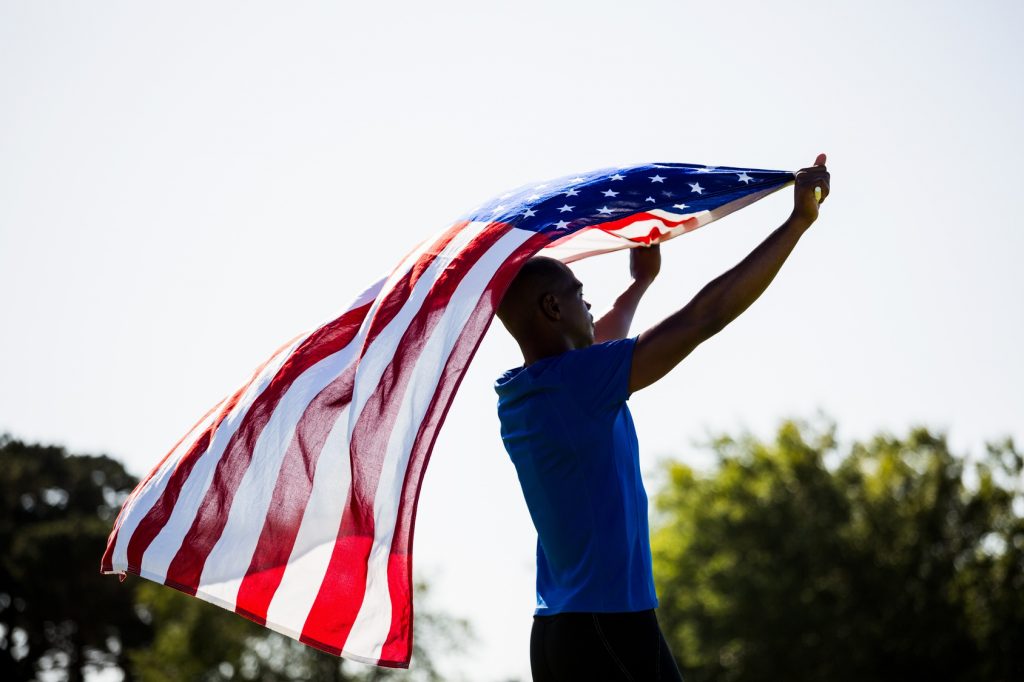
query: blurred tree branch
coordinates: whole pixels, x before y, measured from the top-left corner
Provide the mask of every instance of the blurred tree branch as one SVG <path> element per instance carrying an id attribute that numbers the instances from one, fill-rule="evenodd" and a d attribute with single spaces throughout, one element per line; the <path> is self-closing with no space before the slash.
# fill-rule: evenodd
<path id="1" fill-rule="evenodd" d="M 652 544 L 660 601 L 659 618 L 689 680 L 902 680 L 909 679 L 984 680 L 1024 679 L 1024 659 L 1013 653 L 1024 650 L 1024 505 L 1021 488 L 1022 458 L 1010 439 L 991 444 L 977 461 L 950 453 L 945 437 L 917 427 L 901 438 L 883 434 L 839 452 L 834 423 L 816 427 L 788 420 L 781 424 L 772 442 L 764 442 L 748 434 L 715 437 L 709 445 L 719 461 L 715 470 L 704 475 L 679 462 L 667 464 L 665 485 L 656 498 L 657 509 Z"/>

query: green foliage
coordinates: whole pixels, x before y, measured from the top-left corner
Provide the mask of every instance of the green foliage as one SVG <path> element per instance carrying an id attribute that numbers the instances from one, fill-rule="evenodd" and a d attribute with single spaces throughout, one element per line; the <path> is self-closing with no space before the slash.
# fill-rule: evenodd
<path id="1" fill-rule="evenodd" d="M 264 682 L 295 682 L 307 680 L 330 682 L 377 682 L 385 680 L 408 682 L 439 682 L 443 679 L 430 652 L 459 652 L 472 637 L 468 623 L 442 613 L 419 609 L 416 616 L 413 659 L 409 670 L 392 670 L 345 661 L 268 630 L 230 612 L 157 584 L 140 581 L 139 603 L 147 619 L 151 619 L 157 635 L 150 646 L 130 652 L 131 666 L 140 682 L 174 682 L 185 679 L 207 682 L 236 679 Z M 428 598 L 428 587 L 421 583 L 416 586 L 416 602 L 421 603 Z"/>
<path id="2" fill-rule="evenodd" d="M 63 448 L 25 443 L 0 435 L 0 616 L 0 681 L 36 680 L 40 672 L 50 671 L 56 679 L 81 680 L 90 672 L 119 668 L 127 681 L 156 682 L 247 680 L 258 682 L 287 682 L 307 680 L 375 682 L 381 680 L 432 682 L 442 679 L 434 658 L 439 652 L 460 650 L 472 635 L 466 622 L 435 611 L 417 608 L 412 668 L 407 671 L 387 670 L 340 660 L 270 631 L 235 614 L 163 586 L 131 576 L 125 583 L 99 573 L 99 564 L 116 513 L 137 481 L 110 457 L 69 455 Z M 417 605 L 421 607 L 427 596 L 426 584 L 417 585 Z"/>
<path id="3" fill-rule="evenodd" d="M 137 603 L 144 618 L 153 624 L 156 633 L 153 641 L 146 646 L 127 652 L 131 666 L 138 680 L 145 682 L 176 682 L 180 680 L 211 681 L 231 678 L 233 671 L 232 662 L 237 661 L 245 650 L 247 637 L 259 636 L 258 626 L 232 613 L 161 585 L 135 578 L 129 579 L 137 585 Z"/>
<path id="4" fill-rule="evenodd" d="M 119 463 L 107 457 L 71 457 L 61 448 L 26 444 L 3 435 L 0 440 L 0 593 L 0 680 L 34 679 L 37 669 L 66 669 L 70 680 L 82 680 L 84 671 L 116 666 L 125 647 L 138 645 L 148 639 L 149 630 L 134 611 L 132 590 L 121 587 L 116 580 L 99 575 L 98 566 L 115 513 L 135 482 Z"/>
<path id="5" fill-rule="evenodd" d="M 715 471 L 703 476 L 680 462 L 667 465 L 667 483 L 659 495 L 652 544 L 660 601 L 659 618 L 688 680 L 1007 680 L 1024 678 L 1024 663 L 1011 652 L 1024 650 L 1024 497 L 1021 490 L 1022 459 L 1011 441 L 990 445 L 984 457 L 972 465 L 949 451 L 945 438 L 917 428 L 902 439 L 881 435 L 839 453 L 833 425 L 820 429 L 785 421 L 771 443 L 750 436 L 717 438 L 711 445 L 719 460 Z"/>

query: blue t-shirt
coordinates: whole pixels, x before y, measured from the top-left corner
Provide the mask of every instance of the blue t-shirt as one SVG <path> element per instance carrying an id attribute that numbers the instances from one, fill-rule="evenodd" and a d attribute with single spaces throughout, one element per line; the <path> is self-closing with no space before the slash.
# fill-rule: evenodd
<path id="1" fill-rule="evenodd" d="M 626 402 L 635 337 L 604 343 L 540 360 L 529 366 L 509 370 L 495 383 L 502 439 L 516 469 L 537 534 L 537 615 L 567 612 L 624 612 L 651 609 L 657 606 L 649 546 L 648 503 L 639 468 L 638 440 Z"/>

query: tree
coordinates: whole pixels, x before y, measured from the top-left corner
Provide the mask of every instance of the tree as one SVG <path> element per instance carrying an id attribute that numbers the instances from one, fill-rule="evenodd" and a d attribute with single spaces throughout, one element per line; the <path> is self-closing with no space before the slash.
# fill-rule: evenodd
<path id="1" fill-rule="evenodd" d="M 83 680 L 85 671 L 121 667 L 124 648 L 141 645 L 151 634 L 134 609 L 134 591 L 98 574 L 98 562 L 118 508 L 136 482 L 119 463 L 106 456 L 69 456 L 63 448 L 29 444 L 0 435 L 0 570 L 0 680 L 34 679 L 37 669 L 65 670 L 70 681 Z"/>
<path id="2" fill-rule="evenodd" d="M 839 453 L 834 424 L 818 429 L 790 421 L 782 424 L 773 442 L 763 442 L 748 434 L 736 439 L 721 435 L 710 444 L 719 461 L 714 471 L 702 475 L 680 462 L 668 464 L 666 485 L 656 498 L 657 511 L 652 544 L 660 602 L 659 617 L 688 680 L 887 680 L 892 679 L 1007 680 L 1024 678 L 1024 662 L 1012 652 L 1024 650 L 1024 502 L 1020 483 L 1024 461 L 1010 440 L 989 446 L 984 456 L 973 463 L 950 452 L 945 437 L 918 427 L 902 439 L 882 434 Z"/>
<path id="3" fill-rule="evenodd" d="M 230 612 L 158 584 L 143 581 L 139 593 L 139 603 L 146 618 L 152 621 L 157 636 L 150 645 L 129 652 L 132 667 L 141 682 L 175 682 L 184 679 L 210 682 L 237 679 L 259 682 L 295 682 L 309 680 L 328 682 L 376 682 L 387 680 L 410 682 L 439 682 L 444 679 L 436 667 L 436 653 L 461 651 L 472 635 L 468 622 L 434 610 L 418 608 L 415 617 L 415 636 L 412 663 L 409 670 L 392 670 L 348 662 L 268 630 Z M 425 582 L 416 585 L 416 600 L 423 603 L 429 591 Z"/>

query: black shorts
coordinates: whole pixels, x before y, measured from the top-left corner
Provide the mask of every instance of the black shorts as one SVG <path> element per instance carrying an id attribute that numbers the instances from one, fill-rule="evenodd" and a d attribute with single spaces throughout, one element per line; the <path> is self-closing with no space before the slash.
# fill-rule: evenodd
<path id="1" fill-rule="evenodd" d="M 550 616 L 534 616 L 530 647 L 531 665 L 534 682 L 625 681 L 638 682 L 681 681 L 682 677 L 660 630 L 654 610 L 626 613 L 563 613 Z"/>

